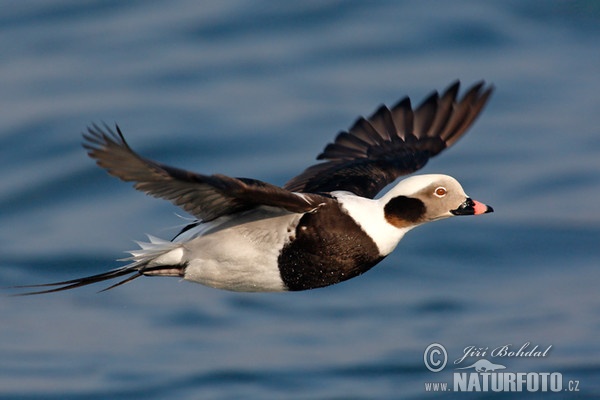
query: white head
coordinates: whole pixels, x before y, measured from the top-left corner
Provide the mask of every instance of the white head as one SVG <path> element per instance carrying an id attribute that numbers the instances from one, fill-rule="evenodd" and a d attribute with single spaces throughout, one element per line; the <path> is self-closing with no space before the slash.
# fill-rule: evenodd
<path id="1" fill-rule="evenodd" d="M 382 256 L 387 255 L 392 252 L 405 233 L 415 227 L 424 223 L 457 215 L 474 215 L 492 212 L 492 208 L 482 203 L 473 200 L 468 197 L 456 179 L 446 175 L 421 175 L 408 178 L 400 182 L 379 199 L 373 200 L 357 196 L 348 192 L 333 192 L 343 207 L 376 243 Z"/>
<path id="2" fill-rule="evenodd" d="M 492 212 L 492 208 L 468 197 L 459 182 L 451 176 L 438 174 L 412 176 L 403 180 L 384 195 L 379 201 L 383 205 L 385 218 L 387 222 L 399 228 L 411 227 L 425 223 L 458 215 L 475 215 Z"/>

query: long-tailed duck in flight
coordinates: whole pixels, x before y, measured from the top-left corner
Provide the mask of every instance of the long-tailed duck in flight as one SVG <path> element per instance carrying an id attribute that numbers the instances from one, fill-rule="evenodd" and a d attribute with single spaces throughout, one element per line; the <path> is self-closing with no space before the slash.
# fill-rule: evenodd
<path id="1" fill-rule="evenodd" d="M 237 291 L 299 291 L 327 286 L 353 278 L 370 269 L 393 251 L 406 232 L 421 224 L 458 215 L 477 215 L 492 212 L 492 208 L 467 196 L 457 180 L 447 175 L 418 175 L 402 180 L 379 199 L 374 198 L 383 188 L 399 177 L 419 170 L 432 158 L 461 138 L 482 110 L 493 90 L 482 82 L 475 84 L 458 100 L 459 84 L 457 80 L 441 96 L 435 91 L 414 110 L 407 96 L 390 109 L 382 105 L 369 119 L 359 118 L 348 131 L 339 133 L 334 142 L 327 145 L 317 159 L 325 161 L 310 167 L 281 187 L 253 179 L 199 174 L 172 167 L 141 157 L 128 146 L 119 128 L 91 126 L 86 134 L 84 146 L 92 158 L 111 175 L 134 183 L 135 188 L 149 195 L 168 200 L 197 218 L 170 241 L 149 237 L 149 243 L 139 243 L 141 250 L 130 251 L 129 264 L 97 275 L 53 283 L 20 287 L 51 287 L 26 294 L 56 292 L 128 275 L 128 277 L 105 289 L 110 289 L 142 276 L 173 276 L 216 288 Z"/>

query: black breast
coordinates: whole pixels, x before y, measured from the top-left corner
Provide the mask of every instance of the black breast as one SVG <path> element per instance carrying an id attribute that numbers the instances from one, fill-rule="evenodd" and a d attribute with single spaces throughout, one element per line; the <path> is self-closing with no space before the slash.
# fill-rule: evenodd
<path id="1" fill-rule="evenodd" d="M 352 218 L 340 209 L 338 203 L 332 200 L 319 208 L 317 212 L 305 214 L 300 220 L 295 233 L 295 239 L 283 248 L 278 258 L 278 262 L 282 280 L 289 290 L 296 291 L 328 286 L 357 276 L 368 270 L 384 258 L 380 253 L 375 243 L 360 227 Z"/>

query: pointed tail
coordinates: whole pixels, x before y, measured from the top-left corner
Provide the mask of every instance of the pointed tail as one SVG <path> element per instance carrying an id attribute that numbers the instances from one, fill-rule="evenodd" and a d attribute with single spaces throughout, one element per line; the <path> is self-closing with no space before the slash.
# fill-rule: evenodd
<path id="1" fill-rule="evenodd" d="M 172 276 L 183 277 L 186 265 L 182 260 L 183 254 L 180 244 L 174 243 L 149 236 L 150 242 L 146 243 L 137 242 L 142 249 L 131 251 L 132 256 L 120 261 L 134 261 L 129 264 L 106 272 L 90 276 L 57 282 L 31 285 L 12 286 L 11 289 L 24 289 L 49 288 L 13 294 L 10 296 L 25 296 L 58 292 L 84 286 L 125 276 L 127 278 L 99 291 L 103 292 L 122 285 L 142 276 Z"/>

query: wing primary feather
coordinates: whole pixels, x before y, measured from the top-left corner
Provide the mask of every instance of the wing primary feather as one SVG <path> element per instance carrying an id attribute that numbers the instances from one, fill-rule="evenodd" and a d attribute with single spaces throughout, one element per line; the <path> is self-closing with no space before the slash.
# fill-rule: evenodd
<path id="1" fill-rule="evenodd" d="M 407 97 L 398 102 L 392 109 L 390 115 L 395 123 L 396 129 L 394 137 L 405 140 L 411 140 L 414 130 L 414 117 L 410 99 Z"/>
<path id="2" fill-rule="evenodd" d="M 484 84 L 482 80 L 473 86 L 463 96 L 460 101 L 457 102 L 453 99 L 453 112 L 444 130 L 440 133 L 440 137 L 446 141 L 450 141 L 454 136 L 460 136 L 466 130 L 477 113 L 472 113 L 474 109 L 473 107 L 479 98 L 481 100 L 480 91 Z"/>
<path id="3" fill-rule="evenodd" d="M 444 92 L 438 101 L 438 105 L 434 119 L 429 130 L 429 137 L 439 135 L 448 122 L 448 121 L 451 116 L 454 109 L 454 105 L 459 88 L 459 82 L 455 82 Z"/>
<path id="4" fill-rule="evenodd" d="M 439 102 L 439 95 L 437 91 L 432 93 L 429 97 L 420 104 L 414 112 L 414 135 L 419 139 L 428 137 L 430 134 L 434 122 Z"/>
<path id="5" fill-rule="evenodd" d="M 326 161 L 309 167 L 299 175 L 291 179 L 283 188 L 296 192 L 328 192 L 336 190 L 344 190 L 351 191 L 360 196 L 372 198 L 384 187 L 400 176 L 409 174 L 422 168 L 430 158 L 435 156 L 461 138 L 483 109 L 494 89 L 492 85 L 486 88 L 484 81 L 477 82 L 458 100 L 460 82 L 457 80 L 450 84 L 443 93 L 433 92 L 413 110 L 409 97 L 402 98 L 392 109 L 382 106 L 367 119 L 359 117 L 348 131 L 340 133 L 333 142 L 328 144 L 317 159 Z"/>
<path id="6" fill-rule="evenodd" d="M 356 121 L 350 129 L 349 133 L 370 144 L 371 145 L 378 145 L 382 144 L 381 137 L 369 121 L 361 117 Z"/>
<path id="7" fill-rule="evenodd" d="M 141 157 L 129 147 L 119 127 L 116 125 L 116 131 L 104 124 L 103 128 L 93 123 L 84 136 L 84 146 L 93 159 L 110 174 L 125 181 L 134 182 L 135 188 L 149 195 L 170 201 L 204 222 L 210 221 L 224 215 L 229 215 L 264 205 L 282 208 L 292 212 L 306 212 L 321 203 L 315 196 L 313 204 L 307 204 L 306 200 L 287 190 L 261 181 L 244 178 L 233 178 L 222 175 L 204 175 L 169 166 Z"/>
<path id="8" fill-rule="evenodd" d="M 379 143 L 386 142 L 390 142 L 394 136 L 398 136 L 396 135 L 397 130 L 393 120 L 389 109 L 385 105 L 381 105 L 375 113 L 371 115 L 368 119 L 370 123 L 374 129 L 379 135 L 381 139 Z"/>
<path id="9" fill-rule="evenodd" d="M 471 100 L 469 112 L 463 120 L 461 126 L 457 130 L 454 135 L 446 139 L 447 148 L 448 147 L 452 146 L 456 141 L 462 137 L 462 136 L 480 114 L 482 110 L 485 106 L 495 87 L 491 86 L 482 93 L 478 93 L 478 97 L 471 98 Z"/>

